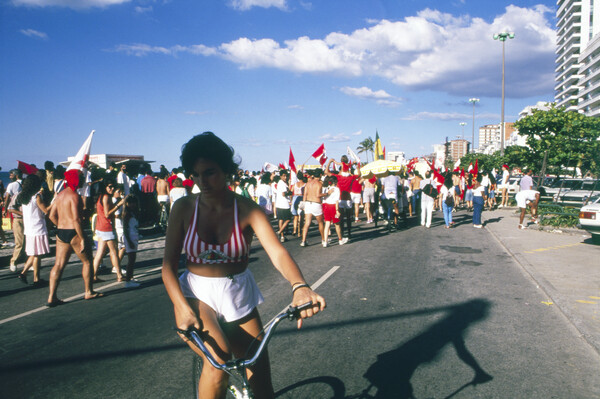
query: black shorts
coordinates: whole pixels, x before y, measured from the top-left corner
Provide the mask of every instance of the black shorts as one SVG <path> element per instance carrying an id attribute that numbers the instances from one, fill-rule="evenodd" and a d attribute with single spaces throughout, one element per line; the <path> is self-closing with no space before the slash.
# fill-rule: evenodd
<path id="1" fill-rule="evenodd" d="M 291 210 L 288 208 L 276 208 L 277 215 L 277 219 L 282 221 L 291 220 L 292 216 Z"/>

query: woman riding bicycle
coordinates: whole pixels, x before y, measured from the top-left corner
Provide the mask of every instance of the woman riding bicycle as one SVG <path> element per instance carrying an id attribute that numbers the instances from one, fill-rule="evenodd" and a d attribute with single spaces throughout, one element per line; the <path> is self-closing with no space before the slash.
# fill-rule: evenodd
<path id="1" fill-rule="evenodd" d="M 264 300 L 248 267 L 251 239 L 255 233 L 273 264 L 292 285 L 293 298 L 292 304 L 296 306 L 311 301 L 315 305 L 301 313 L 302 318 L 310 317 L 325 308 L 325 300 L 309 288 L 297 265 L 279 241 L 265 214 L 257 204 L 228 190 L 228 182 L 237 170 L 233 149 L 212 133 L 206 132 L 192 138 L 182 149 L 181 162 L 187 174 L 192 174 L 194 182 L 202 193 L 181 198 L 173 205 L 167 230 L 162 278 L 174 308 L 177 328 L 184 330 L 193 327 L 206 331 L 206 341 L 214 357 L 221 363 L 232 356 L 243 357 L 250 344 L 261 333 L 262 325 L 256 306 Z M 201 397 L 224 398 L 228 377 L 225 373 L 214 368 L 205 362 L 198 388 Z M 268 357 L 266 353 L 251 371 L 250 384 L 258 398 L 270 398 L 274 396 L 271 380 Z M 186 251 L 187 269 L 178 280 L 177 275 L 179 259 L 182 249 Z"/>

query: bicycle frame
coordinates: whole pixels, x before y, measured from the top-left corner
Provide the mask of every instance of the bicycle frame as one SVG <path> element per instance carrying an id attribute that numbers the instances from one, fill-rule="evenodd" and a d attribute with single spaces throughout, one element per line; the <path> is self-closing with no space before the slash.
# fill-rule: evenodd
<path id="1" fill-rule="evenodd" d="M 303 310 L 307 309 L 313 305 L 311 301 L 297 307 L 289 306 L 287 310 L 277 315 L 268 325 L 264 327 L 261 333 L 263 337 L 258 348 L 252 357 L 248 359 L 233 359 L 229 360 L 224 363 L 219 363 L 212 355 L 204 343 L 202 337 L 203 333 L 194 328 L 183 330 L 176 328 L 174 329 L 185 336 L 200 350 L 211 365 L 217 369 L 221 370 L 233 377 L 237 377 L 242 383 L 242 391 L 231 384 L 228 388 L 235 397 L 241 399 L 252 399 L 254 396 L 249 386 L 246 369 L 256 364 L 262 353 L 268 344 L 277 326 L 282 320 L 287 319 L 291 321 L 300 317 L 299 313 Z"/>

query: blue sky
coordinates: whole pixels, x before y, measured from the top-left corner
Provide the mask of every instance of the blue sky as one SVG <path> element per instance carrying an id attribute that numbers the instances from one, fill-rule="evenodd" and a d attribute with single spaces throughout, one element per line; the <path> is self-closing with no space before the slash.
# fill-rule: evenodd
<path id="1" fill-rule="evenodd" d="M 264 162 L 287 162 L 290 146 L 298 164 L 303 162 L 324 142 L 329 156 L 338 157 L 378 131 L 386 151 L 404 151 L 408 157 L 432 153 L 432 146 L 462 134 L 461 122 L 466 122 L 464 133 L 470 141 L 473 109 L 469 97 L 481 98 L 475 109 L 475 127 L 500 122 L 502 44 L 492 39 L 492 34 L 507 30 L 515 32 L 516 38 L 506 42 L 506 121 L 513 121 L 525 106 L 553 100 L 556 1 L 406 0 L 399 1 L 327 0 L 0 0 L 0 166 L 5 170 L 16 166 L 16 159 L 43 165 L 44 160 L 61 161 L 75 154 L 91 130 L 96 129 L 91 153 L 140 154 L 170 168 L 178 166 L 181 145 L 194 135 L 210 129 L 232 145 L 242 160 L 242 168 L 258 170 Z"/>

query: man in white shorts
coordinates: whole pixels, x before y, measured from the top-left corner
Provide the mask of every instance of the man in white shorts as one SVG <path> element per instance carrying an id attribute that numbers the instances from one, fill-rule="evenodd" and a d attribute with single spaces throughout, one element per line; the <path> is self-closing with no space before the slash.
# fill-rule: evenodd
<path id="1" fill-rule="evenodd" d="M 306 246 L 306 240 L 309 228 L 312 220 L 312 216 L 315 216 L 318 224 L 318 228 L 321 236 L 321 241 L 324 241 L 324 223 L 321 199 L 322 195 L 322 183 L 321 178 L 322 170 L 316 168 L 316 170 L 308 172 L 309 178 L 304 189 L 303 201 L 304 201 L 305 222 L 302 234 L 302 239 L 301 246 Z"/>
<path id="2" fill-rule="evenodd" d="M 532 221 L 537 224 L 537 210 L 540 197 L 540 192 L 533 190 L 526 190 L 520 191 L 515 195 L 517 205 L 521 210 L 519 224 L 518 229 L 524 229 L 527 227 L 523 223 L 524 218 L 526 211 L 528 205 L 531 209 Z"/>

